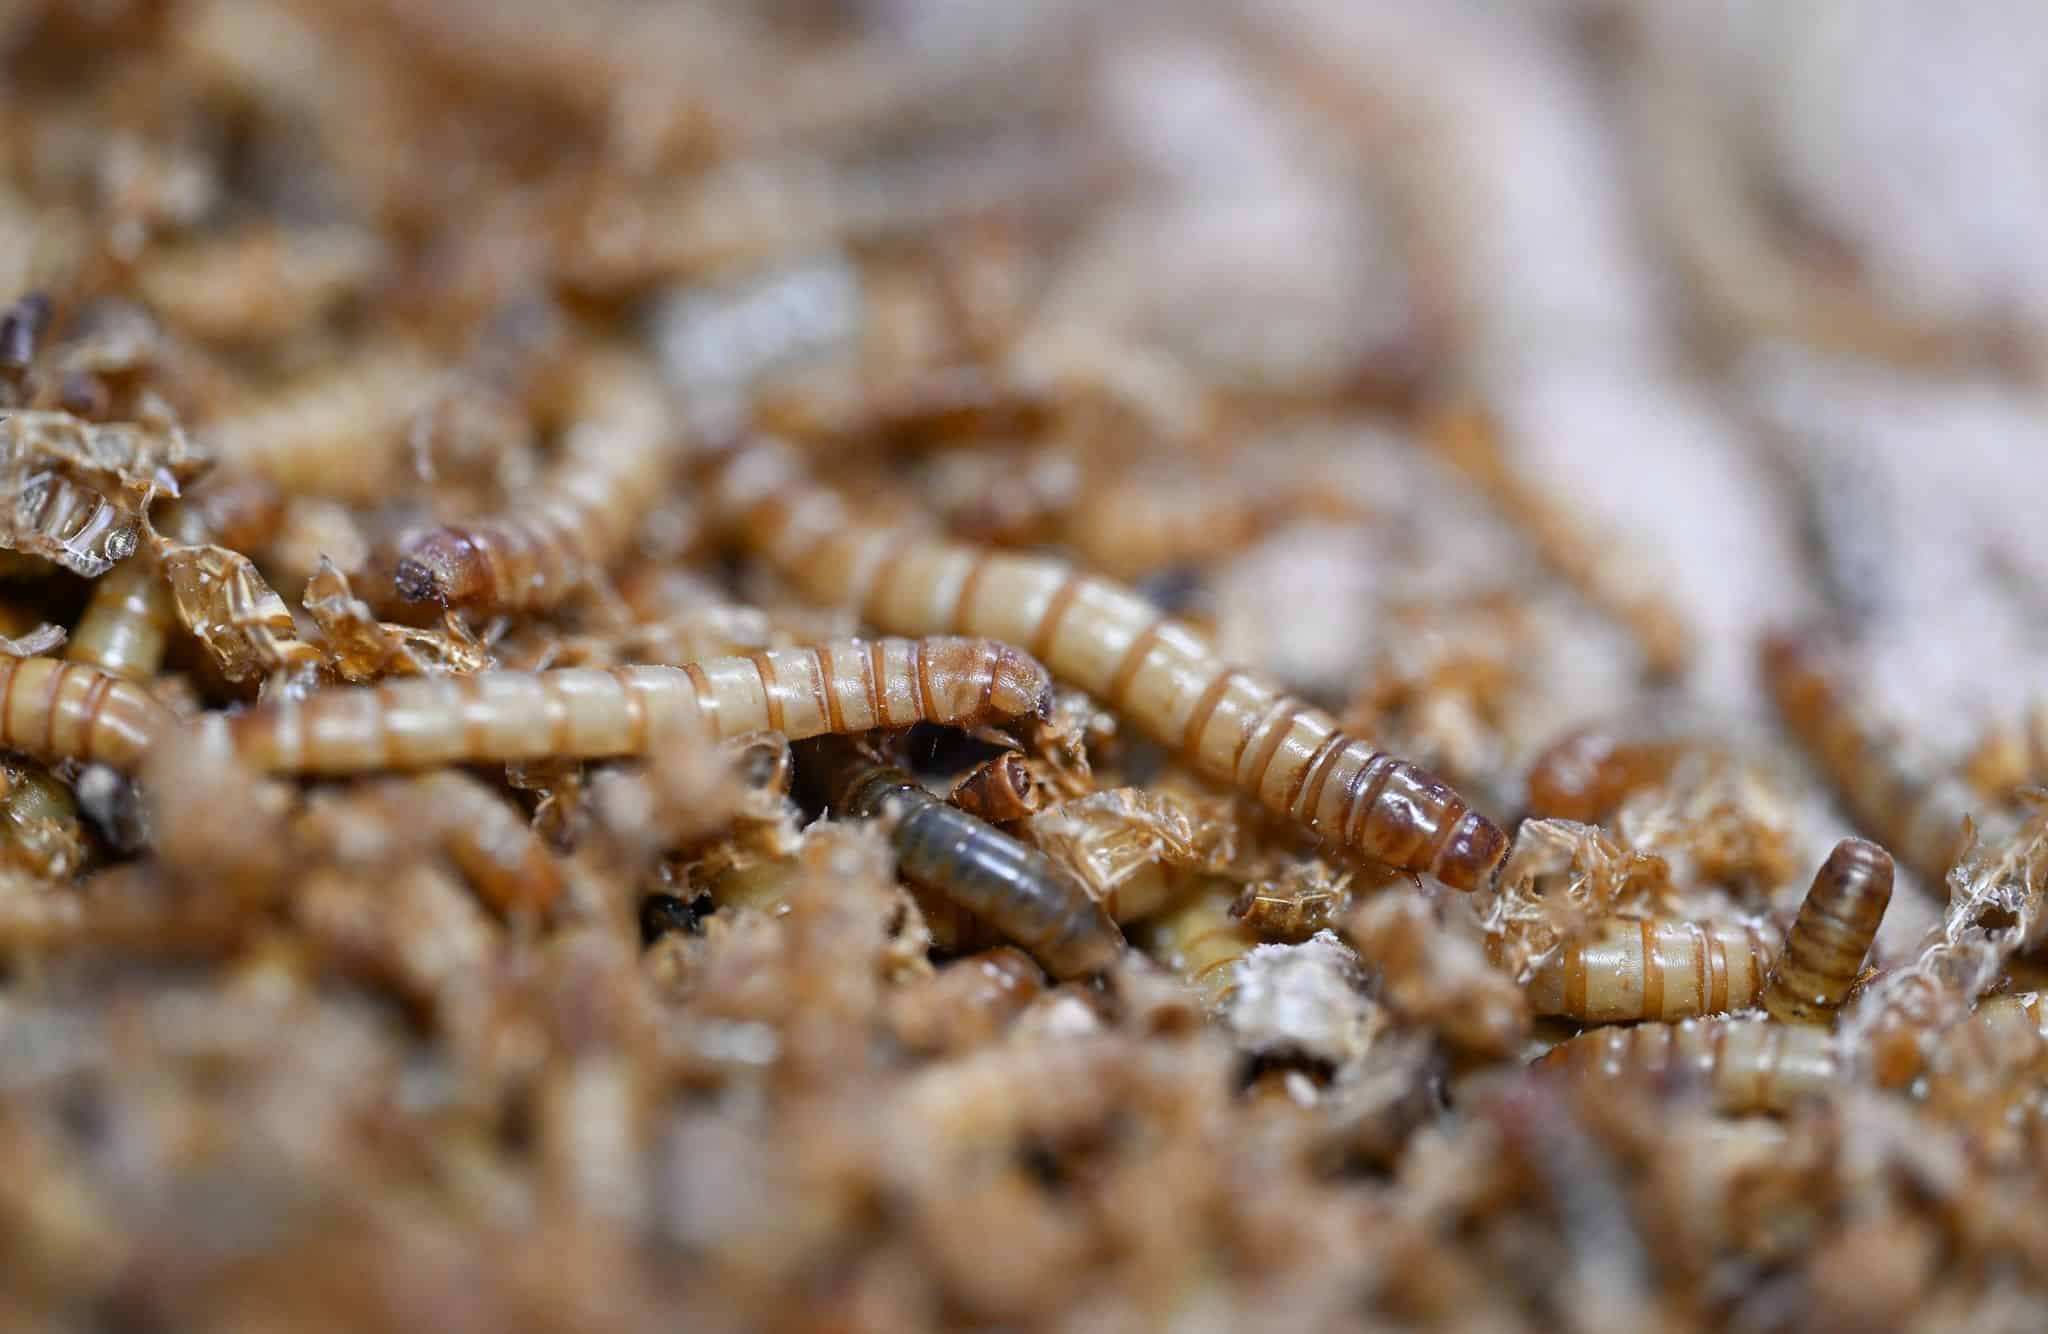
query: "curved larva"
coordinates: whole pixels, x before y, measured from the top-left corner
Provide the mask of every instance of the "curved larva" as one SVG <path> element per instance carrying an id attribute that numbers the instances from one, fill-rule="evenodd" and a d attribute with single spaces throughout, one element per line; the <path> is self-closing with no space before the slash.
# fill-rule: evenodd
<path id="1" fill-rule="evenodd" d="M 1830 1034 L 1822 1028 L 1749 1018 L 1714 1018 L 1597 1029 L 1565 1041 L 1545 1055 L 1537 1065 L 1567 1071 L 1581 1079 L 1650 1081 L 1696 1079 L 1705 1084 L 1719 1110 L 1732 1113 L 1783 1110 L 1801 1101 L 1824 1094 L 1836 1084 L 1842 1068 Z"/>
<path id="2" fill-rule="evenodd" d="M 1840 841 L 1818 872 L 1800 908 L 1760 1002 L 1771 1017 L 1787 1023 L 1828 1024 L 1849 994 L 1880 925 L 1893 888 L 1894 872 L 1891 856 L 1875 845 L 1854 837 Z"/>
<path id="3" fill-rule="evenodd" d="M 1487 882 L 1507 849 L 1502 832 L 1432 774 L 1342 733 L 1326 713 L 1286 694 L 1261 676 L 1220 662 L 1191 628 L 1161 614 L 1135 592 L 1055 560 L 1010 555 L 858 523 L 835 494 L 811 484 L 791 451 L 766 444 L 740 453 L 726 463 L 715 482 L 716 504 L 737 520 L 748 543 L 819 601 L 857 607 L 868 622 L 898 633 L 969 632 L 1025 646 L 1054 672 L 1115 708 L 1205 779 L 1233 786 L 1350 851 L 1399 869 L 1430 873 L 1454 888 L 1471 890 Z"/>
<path id="4" fill-rule="evenodd" d="M 171 713 L 142 687 L 85 664 L 44 657 L 22 657 L 0 654 L 0 748 L 20 751 L 46 763 L 64 760 L 104 764 L 118 772 L 133 772 L 152 743 L 174 724 Z"/>
<path id="5" fill-rule="evenodd" d="M 596 410 L 568 431 L 561 456 L 536 484 L 532 493 L 499 514 L 434 529 L 408 542 L 395 561 L 396 589 L 409 601 L 435 600 L 485 611 L 533 611 L 553 607 L 609 567 L 628 548 L 638 521 L 662 496 L 674 457 L 677 437 L 651 372 L 606 363 L 583 389 Z"/>
<path id="6" fill-rule="evenodd" d="M 1812 634 L 1775 634 L 1765 640 L 1760 658 L 1764 680 L 1786 725 L 1833 786 L 1857 824 L 1878 837 L 1932 885 L 1939 885 L 1961 847 L 1965 820 L 1973 804 L 1966 786 L 1947 772 L 1916 775 L 1899 761 L 1897 740 L 1882 733 L 1864 714 L 1827 646 Z"/>
<path id="7" fill-rule="evenodd" d="M 860 818 L 890 817 L 889 835 L 903 878 L 938 892 L 1024 948 L 1056 978 L 1094 975 L 1113 964 L 1125 948 L 1122 933 L 1082 883 L 1048 856 L 928 792 L 909 773 L 865 757 L 853 743 L 823 743 L 809 756 L 827 769 L 826 782 L 834 806 Z"/>
<path id="8" fill-rule="evenodd" d="M 1176 901 L 1149 920 L 1144 936 L 1160 961 L 1197 991 L 1212 1011 L 1229 1001 L 1237 989 L 1240 962 L 1261 942 L 1256 930 L 1230 912 L 1239 888 L 1233 883 L 1213 876 L 1193 877 Z"/>
<path id="9" fill-rule="evenodd" d="M 766 729 L 794 738 L 909 726 L 919 720 L 963 727 L 1003 721 L 1043 709 L 1051 684 L 1041 665 L 1007 645 L 972 638 L 844 640 L 816 648 L 784 649 L 703 661 L 683 667 L 578 668 L 386 680 L 374 686 L 319 691 L 302 699 L 276 699 L 235 716 L 210 718 L 206 725 L 224 728 L 243 761 L 263 771 L 331 774 L 548 758 L 592 758 L 641 754 L 664 737 L 697 732 L 721 739 Z"/>
<path id="10" fill-rule="evenodd" d="M 175 603 L 163 574 L 153 560 L 138 556 L 121 563 L 98 581 L 65 647 L 65 658 L 129 680 L 148 680 L 161 667 L 172 630 L 178 625 Z"/>
<path id="11" fill-rule="evenodd" d="M 1772 962 L 1773 949 L 1759 929 L 1744 924 L 1666 919 L 1610 919 L 1589 937 L 1566 943 L 1541 966 L 1525 987 L 1533 1013 L 1593 1023 L 1676 1020 L 1749 1008 L 1757 1003 Z"/>
<path id="12" fill-rule="evenodd" d="M 448 857 L 487 903 L 502 914 L 520 911 L 543 912 L 560 896 L 565 880 L 556 858 L 515 805 L 475 778 L 459 770 L 444 770 L 407 782 L 396 795 L 432 820 Z"/>

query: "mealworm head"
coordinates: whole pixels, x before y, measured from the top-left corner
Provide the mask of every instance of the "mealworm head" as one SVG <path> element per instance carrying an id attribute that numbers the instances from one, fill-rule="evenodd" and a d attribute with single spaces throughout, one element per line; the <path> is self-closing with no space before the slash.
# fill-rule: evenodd
<path id="1" fill-rule="evenodd" d="M 996 647 L 989 696 L 991 707 L 1001 716 L 1022 717 L 1028 714 L 1043 718 L 1049 716 L 1053 680 L 1046 668 L 1030 655 L 1010 645 L 998 643 Z"/>
<path id="2" fill-rule="evenodd" d="M 435 601 L 457 604 L 483 596 L 488 590 L 490 582 L 484 552 L 462 530 L 444 527 L 431 532 L 415 542 L 396 566 L 395 582 L 398 593 L 409 602 Z"/>
<path id="3" fill-rule="evenodd" d="M 1489 883 L 1507 851 L 1507 837 L 1502 829 L 1477 811 L 1467 811 L 1435 858 L 1431 873 L 1445 885 L 1460 891 L 1474 891 Z"/>

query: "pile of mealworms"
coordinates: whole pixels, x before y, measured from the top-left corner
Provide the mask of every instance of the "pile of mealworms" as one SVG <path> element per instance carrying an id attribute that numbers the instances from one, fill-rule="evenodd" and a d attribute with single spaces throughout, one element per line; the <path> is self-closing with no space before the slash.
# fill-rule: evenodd
<path id="1" fill-rule="evenodd" d="M 2038 1329 L 2048 1320 L 2048 768 L 2048 529 L 2048 11 L 2035 4 L 1230 0 L 1198 6 L 931 0 L 16 0 L 0 16 L 0 1034 L 0 1326 L 25 1329 L 413 1330 Z"/>

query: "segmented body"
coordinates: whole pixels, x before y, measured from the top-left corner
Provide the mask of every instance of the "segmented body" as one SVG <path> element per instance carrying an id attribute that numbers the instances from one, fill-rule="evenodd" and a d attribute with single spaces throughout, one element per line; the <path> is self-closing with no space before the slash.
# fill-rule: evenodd
<path id="1" fill-rule="evenodd" d="M 834 807 L 861 818 L 892 817 L 889 833 L 903 877 L 940 893 L 1027 950 L 1054 976 L 1064 978 L 1091 975 L 1113 964 L 1125 945 L 1121 932 L 1080 881 L 1043 854 L 929 793 L 908 773 L 870 759 L 850 742 L 825 742 L 804 757 L 820 765 Z"/>
<path id="2" fill-rule="evenodd" d="M 1757 927 L 1742 924 L 1661 919 L 1612 919 L 1588 937 L 1566 943 L 1537 969 L 1526 988 L 1533 1013 L 1567 1017 L 1583 1022 L 1669 1021 L 1750 1008 L 1761 995 L 1774 950 Z"/>
<path id="3" fill-rule="evenodd" d="M 133 772 L 151 744 L 172 725 L 172 714 L 140 686 L 84 664 L 42 657 L 24 658 L 0 654 L 0 747 L 20 751 L 45 762 L 65 760 L 104 764 L 119 772 Z"/>
<path id="4" fill-rule="evenodd" d="M 630 363 L 606 362 L 586 373 L 581 393 L 588 415 L 568 432 L 561 456 L 529 495 L 501 514 L 435 529 L 407 543 L 395 564 L 399 594 L 411 601 L 431 599 L 487 611 L 534 611 L 555 606 L 612 564 L 630 543 L 636 523 L 662 497 L 676 442 L 660 390 L 651 373 Z"/>
<path id="5" fill-rule="evenodd" d="M 1798 1102 L 1827 1093 L 1837 1082 L 1841 1067 L 1830 1033 L 1816 1027 L 1749 1018 L 1691 1019 L 1677 1024 L 1649 1023 L 1601 1029 L 1579 1035 L 1555 1047 L 1538 1062 L 1539 1066 L 1567 1071 L 1580 1078 L 1619 1080 L 1697 1079 L 1705 1085 L 1718 1109 L 1732 1113 L 1785 1110 Z"/>
<path id="6" fill-rule="evenodd" d="M 1255 929 L 1231 914 L 1238 886 L 1218 877 L 1198 876 L 1187 883 L 1176 900 L 1150 920 L 1145 931 L 1147 943 L 1163 964 L 1195 988 L 1212 1010 L 1226 1003 L 1237 990 L 1239 964 L 1261 941 Z"/>
<path id="7" fill-rule="evenodd" d="M 1818 872 L 1801 906 L 1760 1002 L 1771 1017 L 1785 1023 L 1829 1024 L 1848 995 L 1879 928 L 1891 894 L 1894 876 L 1892 858 L 1880 848 L 1859 838 L 1840 841 Z"/>
<path id="8" fill-rule="evenodd" d="M 856 522 L 836 495 L 808 483 L 788 450 L 763 445 L 728 460 L 717 482 L 718 501 L 739 523 L 747 540 L 818 600 L 857 607 L 867 621 L 899 633 L 972 632 L 1027 646 L 1055 673 L 1116 708 L 1205 779 L 1231 785 L 1350 851 L 1400 869 L 1431 873 L 1455 888 L 1471 890 L 1487 882 L 1507 849 L 1502 832 L 1435 776 L 1342 733 L 1327 714 L 1285 693 L 1255 673 L 1231 667 L 1213 656 L 1199 635 L 1119 584 L 1081 573 L 1056 560 L 1017 556 L 923 538 Z"/>
<path id="9" fill-rule="evenodd" d="M 1043 667 L 1009 646 L 973 639 L 849 640 L 814 648 L 774 650 L 675 667 L 577 668 L 388 680 L 375 686 L 319 691 L 303 699 L 277 699 L 235 716 L 208 718 L 208 725 L 225 729 L 244 762 L 271 772 L 340 773 L 549 758 L 583 759 L 640 754 L 664 738 L 694 733 L 722 739 L 768 729 L 794 738 L 906 726 L 922 721 L 965 727 L 998 722 L 1043 708 L 1050 686 Z"/>
<path id="10" fill-rule="evenodd" d="M 86 608 L 65 646 L 65 658 L 129 680 L 148 680 L 161 668 L 171 631 L 177 624 L 176 608 L 163 574 L 153 561 L 137 556 L 118 565 L 96 583 Z"/>
<path id="11" fill-rule="evenodd" d="M 1528 814 L 1596 825 L 1614 813 L 1632 792 L 1662 781 L 1684 753 L 1684 746 L 1666 740 L 1630 740 L 1597 726 L 1574 729 L 1544 749 L 1531 764 L 1526 781 Z"/>
<path id="12" fill-rule="evenodd" d="M 1766 638 L 1762 652 L 1763 676 L 1784 721 L 1835 788 L 1854 820 L 1892 849 L 1931 884 L 1939 884 L 1960 849 L 1964 821 L 1973 805 L 1967 787 L 1952 775 L 1938 771 L 1923 775 L 1911 772 L 1899 761 L 1897 738 L 1884 734 L 1865 717 L 1827 647 L 1814 635 L 1778 634 Z"/>
<path id="13" fill-rule="evenodd" d="M 500 912 L 545 911 L 559 896 L 564 884 L 562 871 L 554 856 L 515 806 L 475 778 L 458 770 L 444 770 L 405 784 L 398 795 L 434 821 L 448 856 L 482 898 Z"/>

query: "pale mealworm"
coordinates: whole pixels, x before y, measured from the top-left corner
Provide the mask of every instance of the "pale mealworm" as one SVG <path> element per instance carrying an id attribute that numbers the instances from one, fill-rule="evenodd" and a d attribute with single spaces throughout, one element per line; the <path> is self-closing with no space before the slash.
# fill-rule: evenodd
<path id="1" fill-rule="evenodd" d="M 1668 1021 L 1745 1009 L 1757 1004 L 1775 951 L 1756 927 L 1741 924 L 1663 919 L 1616 919 L 1605 920 L 1590 936 L 1565 943 L 1541 965 L 1525 987 L 1533 1013 L 1590 1022 Z"/>
<path id="2" fill-rule="evenodd" d="M 1089 976 L 1112 965 L 1125 947 L 1121 932 L 1079 880 L 1044 854 L 929 793 L 908 773 L 868 757 L 854 742 L 820 741 L 804 758 L 823 769 L 822 782 L 835 808 L 861 818 L 887 817 L 892 821 L 888 831 L 903 878 L 942 894 L 1026 949 L 1056 978 Z"/>
<path id="3" fill-rule="evenodd" d="M 301 699 L 280 698 L 231 717 L 210 717 L 206 724 L 224 729 L 244 762 L 270 772 L 338 773 L 550 758 L 595 758 L 643 754 L 664 738 L 695 733 L 721 739 L 767 729 L 794 738 L 902 727 L 921 721 L 964 727 L 1004 721 L 1044 708 L 1050 684 L 1043 668 L 1018 650 L 982 639 L 844 640 L 816 648 L 782 649 L 670 667 L 581 668 L 387 680 L 374 686 L 323 690 Z"/>
<path id="4" fill-rule="evenodd" d="M 85 608 L 65 647 L 65 658 L 129 680 L 149 680 L 161 667 L 171 632 L 178 623 L 176 607 L 163 573 L 154 560 L 139 555 L 123 562 L 97 581 Z"/>
<path id="5" fill-rule="evenodd" d="M 1251 672 L 1220 662 L 1195 632 L 1116 583 L 1076 571 L 1061 561 L 993 552 L 859 523 L 836 494 L 810 483 L 790 450 L 766 443 L 727 459 L 714 483 L 718 505 L 738 522 L 746 541 L 820 602 L 854 606 L 870 622 L 897 633 L 968 632 L 1026 646 L 1054 672 L 1121 712 L 1205 779 L 1229 784 L 1350 851 L 1399 869 L 1430 873 L 1452 887 L 1469 891 L 1487 882 L 1507 849 L 1504 834 L 1434 775 L 1340 732 L 1331 718 Z"/>
<path id="6" fill-rule="evenodd" d="M 1849 993 L 1879 928 L 1893 888 L 1893 864 L 1890 856 L 1874 844 L 1854 838 L 1840 841 L 1817 873 L 1801 906 L 1760 1001 L 1770 1017 L 1783 1022 L 1828 1024 Z"/>
<path id="7" fill-rule="evenodd" d="M 565 883 L 560 865 L 518 808 L 479 780 L 458 770 L 443 770 L 403 784 L 393 794 L 394 800 L 432 822 L 448 857 L 487 903 L 501 913 L 546 911 L 559 896 Z"/>
<path id="8" fill-rule="evenodd" d="M 401 596 L 415 602 L 429 599 L 487 611 L 534 611 L 555 606 L 609 567 L 629 546 L 638 520 L 661 498 L 678 443 L 662 392 L 651 371 L 625 359 L 601 359 L 583 369 L 581 419 L 567 431 L 560 457 L 526 497 L 498 515 L 434 529 L 407 542 L 395 559 L 395 583 Z"/>
<path id="9" fill-rule="evenodd" d="M 150 746 L 174 723 L 170 712 L 139 685 L 80 663 L 64 662 L 53 658 L 0 655 L 0 747 L 20 751 L 46 763 L 72 759 L 82 764 L 101 763 L 121 773 L 133 772 Z"/>
<path id="10" fill-rule="evenodd" d="M 1617 1080 L 1701 1079 L 1718 1109 L 1726 1112 L 1781 1111 L 1801 1101 L 1824 1094 L 1837 1083 L 1842 1067 L 1830 1033 L 1815 1026 L 1782 1024 L 1766 1019 L 1723 1017 L 1600 1029 L 1579 1035 L 1555 1047 L 1537 1065 L 1568 1071 L 1579 1078 Z"/>
<path id="11" fill-rule="evenodd" d="M 1161 962 L 1199 992 L 1211 1010 L 1224 1005 L 1237 991 L 1239 964 L 1260 942 L 1257 932 L 1230 913 L 1238 890 L 1235 883 L 1217 876 L 1203 875 L 1191 878 L 1175 901 L 1148 921 L 1144 931 L 1145 941 Z"/>

